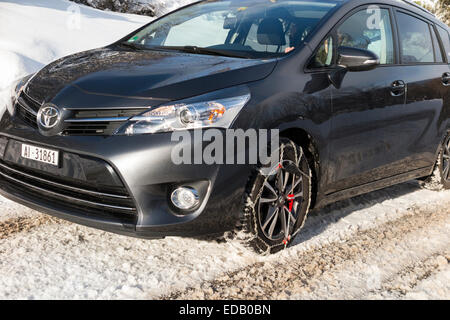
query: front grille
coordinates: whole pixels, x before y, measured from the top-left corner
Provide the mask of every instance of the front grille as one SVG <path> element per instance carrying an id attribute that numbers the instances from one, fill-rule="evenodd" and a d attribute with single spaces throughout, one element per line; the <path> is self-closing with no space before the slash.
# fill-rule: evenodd
<path id="1" fill-rule="evenodd" d="M 106 136 L 111 135 L 130 118 L 143 112 L 149 107 L 136 107 L 134 108 L 112 108 L 90 109 L 79 109 L 71 108 L 65 109 L 71 112 L 69 118 L 64 120 L 65 126 L 61 134 L 64 135 L 83 136 L 102 135 Z M 37 114 L 41 105 L 37 101 L 23 91 L 16 103 L 16 116 L 33 128 L 38 128 L 37 121 Z"/>
<path id="2" fill-rule="evenodd" d="M 36 114 L 31 112 L 31 111 L 26 108 L 19 103 L 17 103 L 16 108 L 16 115 L 26 123 L 30 126 L 34 128 L 37 128 L 37 125 Z"/>
<path id="3" fill-rule="evenodd" d="M 68 119 L 65 120 L 66 126 L 63 131 L 63 135 L 111 135 L 130 118 L 143 112 L 148 107 L 143 107 L 139 108 L 117 109 L 70 109 L 72 112 L 72 116 Z"/>
<path id="4" fill-rule="evenodd" d="M 102 192 L 93 188 L 87 188 L 83 185 L 78 185 L 74 182 L 70 183 L 39 174 L 26 168 L 8 164 L 4 162 L 0 162 L 0 176 L 2 178 L 22 192 L 26 193 L 35 198 L 37 197 L 46 201 L 50 200 L 66 207 L 81 210 L 84 212 L 99 215 L 111 215 L 125 219 L 136 219 L 136 208 L 132 199 L 124 187 L 120 192 L 108 193 L 110 192 Z"/>
<path id="5" fill-rule="evenodd" d="M 111 135 L 125 122 L 80 122 L 78 123 L 73 123 L 66 127 L 63 131 L 63 135 Z"/>
<path id="6" fill-rule="evenodd" d="M 119 109 L 68 109 L 73 111 L 73 115 L 70 120 L 96 119 L 109 118 L 129 118 L 138 114 L 144 111 L 147 107 L 141 108 Z"/>
<path id="7" fill-rule="evenodd" d="M 24 92 L 22 92 L 21 97 L 21 98 L 26 104 L 29 107 L 37 113 L 37 112 L 40 108 L 42 104 Z"/>
<path id="8" fill-rule="evenodd" d="M 18 99 L 16 105 L 16 115 L 25 122 L 33 128 L 37 128 L 37 120 L 36 116 L 38 111 L 41 105 L 35 100 L 29 96 L 23 91 Z"/>

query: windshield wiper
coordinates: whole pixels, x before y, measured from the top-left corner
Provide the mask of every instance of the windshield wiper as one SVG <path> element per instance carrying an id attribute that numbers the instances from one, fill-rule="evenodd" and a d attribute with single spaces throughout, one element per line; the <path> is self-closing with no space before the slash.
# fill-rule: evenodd
<path id="1" fill-rule="evenodd" d="M 240 54 L 232 52 L 225 50 L 216 49 L 199 47 L 195 46 L 159 46 L 154 48 L 157 48 L 155 49 L 170 50 L 180 51 L 182 52 L 198 54 L 211 55 L 230 57 L 239 58 L 250 58 L 244 54 Z"/>
<path id="2" fill-rule="evenodd" d="M 214 49 L 210 48 L 206 48 L 194 46 L 147 46 L 139 44 L 132 42 L 125 41 L 120 43 L 120 45 L 129 48 L 136 50 L 157 50 L 161 51 L 168 50 L 184 52 L 189 53 L 221 56 L 239 58 L 251 58 L 244 54 L 235 53 L 227 50 Z"/>
<path id="3" fill-rule="evenodd" d="M 149 49 L 145 47 L 145 46 L 131 42 L 130 42 L 124 41 L 126 42 L 121 42 L 120 45 L 122 46 L 136 50 L 142 50 Z"/>

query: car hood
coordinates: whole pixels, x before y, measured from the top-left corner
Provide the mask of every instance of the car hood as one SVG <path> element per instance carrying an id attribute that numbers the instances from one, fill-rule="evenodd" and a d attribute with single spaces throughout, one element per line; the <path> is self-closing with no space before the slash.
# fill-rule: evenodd
<path id="1" fill-rule="evenodd" d="M 46 66 L 33 77 L 27 86 L 26 91 L 28 95 L 41 102 L 52 102 L 56 97 L 58 101 L 64 100 L 66 104 L 83 104 L 83 101 L 72 101 L 76 99 L 85 99 L 86 95 L 141 99 L 158 102 L 182 99 L 220 89 L 262 79 L 268 76 L 273 70 L 276 64 L 276 60 L 254 60 L 205 55 L 190 54 L 166 51 L 128 50 L 117 47 L 97 49 L 76 54 L 60 59 Z"/>

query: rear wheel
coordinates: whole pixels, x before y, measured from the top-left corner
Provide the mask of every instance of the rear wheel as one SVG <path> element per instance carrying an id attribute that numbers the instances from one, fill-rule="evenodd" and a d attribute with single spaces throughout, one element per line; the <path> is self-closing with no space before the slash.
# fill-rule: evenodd
<path id="1" fill-rule="evenodd" d="M 264 175 L 261 170 L 255 173 L 250 179 L 244 212 L 243 231 L 247 236 L 243 240 L 259 253 L 273 253 L 287 247 L 302 227 L 304 223 L 311 204 L 311 171 L 303 148 L 288 139 L 281 139 L 280 152 L 280 162 L 277 167 L 272 170 L 271 175 Z"/>

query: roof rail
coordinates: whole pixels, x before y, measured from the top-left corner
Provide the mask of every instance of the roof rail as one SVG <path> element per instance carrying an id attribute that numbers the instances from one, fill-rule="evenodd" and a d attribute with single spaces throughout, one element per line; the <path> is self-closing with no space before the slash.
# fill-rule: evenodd
<path id="1" fill-rule="evenodd" d="M 428 10 L 416 3 L 412 1 L 408 0 L 402 0 L 402 1 L 419 9 L 433 16 L 434 17 L 436 16 Z"/>

